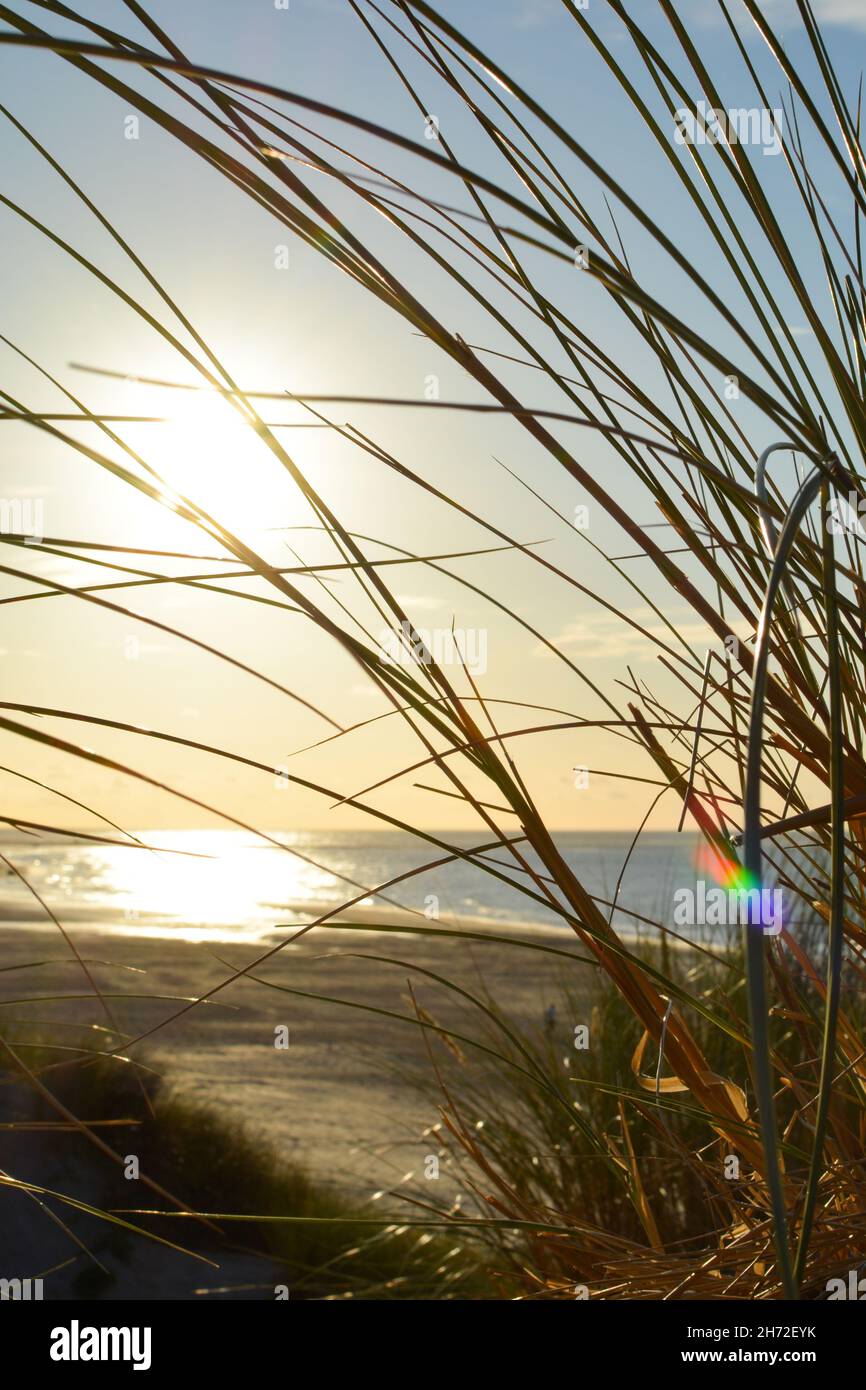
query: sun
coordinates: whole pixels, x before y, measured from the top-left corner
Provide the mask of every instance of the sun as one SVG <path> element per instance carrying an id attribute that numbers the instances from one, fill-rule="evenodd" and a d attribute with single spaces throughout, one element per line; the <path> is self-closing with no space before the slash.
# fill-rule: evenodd
<path id="1" fill-rule="evenodd" d="M 327 426 L 311 426 L 295 402 L 276 400 L 255 403 L 268 430 L 258 430 L 247 410 L 216 389 L 168 386 L 152 377 L 125 377 L 114 407 L 128 420 L 123 439 L 135 456 L 118 456 L 118 462 L 146 485 L 147 496 L 137 489 L 120 486 L 115 520 L 122 525 L 125 542 L 155 552 L 197 559 L 231 559 L 237 540 L 268 564 L 288 566 L 303 562 L 304 554 L 320 543 L 321 520 L 307 494 L 265 435 L 277 440 L 299 475 L 318 491 L 331 475 Z M 201 513 L 201 525 L 193 518 Z"/>
<path id="2" fill-rule="evenodd" d="M 183 514 L 183 499 L 259 553 L 282 547 L 284 528 L 307 526 L 318 519 L 289 470 L 251 422 L 249 415 L 227 396 L 212 388 L 171 388 L 151 379 L 127 377 L 118 409 L 132 417 L 125 435 L 129 445 L 163 485 L 158 499 L 141 511 L 141 496 L 136 505 L 140 525 L 146 526 L 148 546 L 155 549 L 201 551 L 203 536 Z M 291 418 L 294 406 L 268 401 L 260 416 L 303 474 L 317 471 L 321 460 L 320 433 L 307 425 L 299 431 Z M 148 485 L 154 482 L 153 474 L 132 468 Z"/>
<path id="3" fill-rule="evenodd" d="M 150 451 L 158 471 L 170 488 L 215 519 L 220 525 L 249 543 L 278 526 L 288 510 L 294 513 L 293 496 L 298 491 L 286 470 L 239 410 L 214 391 L 176 392 L 170 416 L 158 427 L 157 448 Z"/>

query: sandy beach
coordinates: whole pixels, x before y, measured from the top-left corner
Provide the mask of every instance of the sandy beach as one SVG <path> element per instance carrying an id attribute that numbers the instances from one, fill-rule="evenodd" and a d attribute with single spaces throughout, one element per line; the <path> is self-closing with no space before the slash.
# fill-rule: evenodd
<path id="1" fill-rule="evenodd" d="M 573 990 L 591 986 L 593 968 L 562 956 L 498 941 L 483 931 L 471 942 L 398 933 L 315 929 L 255 970 L 258 977 L 314 995 L 355 1001 L 362 1009 L 275 990 L 249 979 L 236 980 L 205 1002 L 167 1023 L 189 996 L 203 994 L 255 959 L 267 946 L 238 946 L 96 930 L 77 923 L 68 929 L 119 1026 L 130 1035 L 156 1030 L 130 1051 L 159 1072 L 171 1089 L 226 1113 L 308 1168 L 319 1182 L 335 1184 L 361 1198 L 400 1182 L 408 1172 L 417 1171 L 431 1146 L 423 1131 L 438 1118 L 432 1093 L 428 1099 L 409 1080 L 412 1071 L 432 1075 L 419 1028 L 368 1010 L 411 1014 L 410 979 L 419 1005 L 444 1027 L 475 1034 L 479 1025 L 477 1010 L 422 972 L 442 974 L 473 994 L 489 993 L 515 1022 L 540 1031 L 548 1005 L 560 1004 L 556 1027 L 567 1047 L 572 1023 L 562 1017 L 558 980 L 566 973 Z M 57 930 L 34 922 L 2 926 L 4 972 L 0 977 L 2 1018 L 39 1020 L 39 1033 L 49 1033 L 52 1020 L 106 1025 L 105 1012 Z M 569 933 L 530 929 L 509 935 L 583 956 L 582 947 Z M 289 1047 L 275 1047 L 275 1029 L 288 1028 Z M 89 997 L 48 1001 L 51 993 Z M 39 961 L 53 962 L 35 968 L 9 969 Z"/>

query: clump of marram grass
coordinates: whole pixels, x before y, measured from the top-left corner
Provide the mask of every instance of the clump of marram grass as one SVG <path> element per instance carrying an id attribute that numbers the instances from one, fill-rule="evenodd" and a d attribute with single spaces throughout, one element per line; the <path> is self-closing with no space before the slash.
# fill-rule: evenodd
<path id="1" fill-rule="evenodd" d="M 706 1118 L 681 1091 L 665 1088 L 663 1066 L 639 1048 L 640 1034 L 622 997 L 603 984 L 592 1004 L 570 994 L 566 981 L 548 1026 L 529 1031 L 508 1025 L 519 1046 L 491 1021 L 478 1029 L 480 1038 L 508 1062 L 505 1067 L 480 1053 L 431 1044 L 432 1071 L 406 1075 L 442 1115 L 430 1132 L 444 1152 L 444 1172 L 459 1194 L 441 1205 L 442 1214 L 477 1217 L 477 1235 L 495 1278 L 524 1298 L 682 1299 L 772 1298 L 779 1288 L 768 1221 L 757 1217 L 763 1206 L 762 1183 L 731 1139 L 718 1134 L 707 1141 Z M 861 1172 L 839 1169 L 821 1191 L 829 1220 L 817 1224 L 815 1249 L 803 1287 L 803 1298 L 823 1297 L 827 1278 L 860 1265 L 866 1256 L 866 1215 L 860 1199 Z M 691 983 L 713 1004 L 745 992 L 744 961 L 738 951 L 722 971 L 710 962 L 690 969 Z M 693 1023 L 706 1057 L 719 1077 L 737 1076 L 740 1047 L 733 1037 L 698 1017 Z M 574 1021 L 585 1019 L 589 1035 L 576 1043 Z M 849 1120 L 857 1122 L 857 1109 L 848 1098 Z M 862 1027 L 866 1009 L 860 1000 L 857 1010 Z M 494 1014 L 501 1014 L 493 998 L 485 997 Z"/>
<path id="2" fill-rule="evenodd" d="M 67 1131 L 55 1139 L 51 1194 L 43 1193 L 80 1245 L 69 1288 L 75 1297 L 134 1296 L 136 1269 L 149 1235 L 180 1246 L 188 1258 L 177 1257 L 169 1279 L 174 1297 L 232 1296 L 305 1299 L 438 1299 L 490 1297 L 491 1286 L 482 1269 L 479 1251 L 400 1223 L 399 1216 L 387 1223 L 372 1215 L 370 1205 L 352 1199 L 224 1112 L 167 1089 L 153 1073 L 138 1076 L 132 1067 L 104 1057 L 56 1074 L 52 1095 L 98 1134 L 111 1138 L 124 1157 L 122 1169 L 94 1150 L 84 1137 Z M 15 1140 L 33 1140 L 56 1119 L 56 1109 L 17 1081 L 15 1070 L 0 1067 L 0 1122 L 15 1123 L 15 1138 L 9 1142 L 10 1163 L 16 1154 Z M 26 1028 L 31 1065 L 52 1071 L 63 1059 L 46 1032 L 34 1040 L 34 1029 Z M 14 1182 L 0 1192 L 0 1204 L 25 1201 Z M 40 1222 L 36 1216 L 30 1258 L 40 1268 Z M 136 1181 L 128 1181 L 130 1159 L 136 1161 Z M 189 1261 L 190 1251 L 208 1263 Z M 179 1220 L 178 1209 L 191 1215 Z"/>

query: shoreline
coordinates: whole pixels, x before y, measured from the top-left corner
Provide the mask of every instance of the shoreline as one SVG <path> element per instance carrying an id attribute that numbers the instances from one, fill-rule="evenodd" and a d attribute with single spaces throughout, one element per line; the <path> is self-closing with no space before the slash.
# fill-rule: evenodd
<path id="1" fill-rule="evenodd" d="M 119 920 L 117 910 L 88 906 L 64 906 L 55 913 L 64 924 L 74 924 L 77 929 L 112 940 L 163 940 L 176 942 L 273 945 L 275 938 L 289 938 L 298 931 L 326 931 L 333 936 L 345 925 L 347 937 L 403 932 L 408 936 L 440 934 L 443 939 L 452 939 L 455 932 L 474 933 L 478 940 L 498 936 L 506 940 L 544 938 L 552 942 L 573 942 L 579 950 L 585 948 L 566 922 L 557 925 L 518 918 L 443 914 L 429 919 L 422 911 L 388 905 L 360 904 L 348 908 L 326 903 L 286 904 L 279 912 L 296 915 L 297 921 L 237 924 L 233 923 L 182 922 L 173 917 L 142 913 L 140 918 Z M 57 926 L 37 903 L 21 905 L 0 901 L 0 940 L 7 930 L 57 932 Z M 631 921 L 612 924 L 621 940 L 628 943 L 653 944 L 648 934 L 660 930 L 646 922 L 635 925 L 633 916 L 624 909 L 622 914 Z M 670 949 L 684 949 L 696 945 L 708 945 L 707 941 L 678 940 L 672 935 L 668 942 Z M 320 924 L 319 915 L 328 919 Z"/>

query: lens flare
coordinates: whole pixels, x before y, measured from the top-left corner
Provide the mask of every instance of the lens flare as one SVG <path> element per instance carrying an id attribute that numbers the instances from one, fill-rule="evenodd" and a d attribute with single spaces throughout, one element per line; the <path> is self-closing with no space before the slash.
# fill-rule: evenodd
<path id="1" fill-rule="evenodd" d="M 748 890 L 760 887 L 760 881 L 735 859 L 724 854 L 721 848 L 701 841 L 696 852 L 695 861 L 698 872 L 713 879 L 717 884 L 725 888 L 743 889 Z"/>

